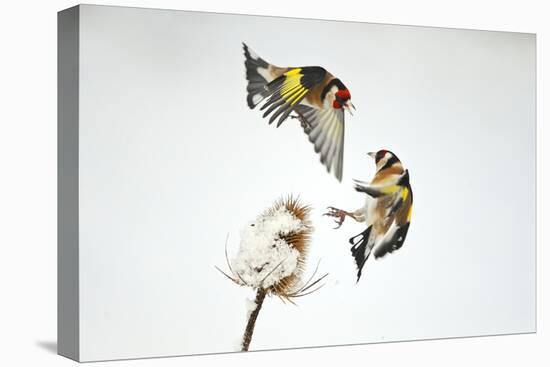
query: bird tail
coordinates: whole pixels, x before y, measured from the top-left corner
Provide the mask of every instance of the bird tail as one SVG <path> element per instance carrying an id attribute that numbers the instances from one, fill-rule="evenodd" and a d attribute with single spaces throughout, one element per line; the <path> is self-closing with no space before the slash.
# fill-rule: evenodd
<path id="1" fill-rule="evenodd" d="M 267 74 L 270 64 L 255 54 L 253 50 L 248 47 L 244 42 L 243 47 L 245 57 L 246 77 L 248 82 L 247 89 L 248 94 L 247 99 L 248 106 L 252 109 L 258 105 L 268 94 L 266 86 L 271 80 L 267 80 L 260 72 L 265 70 L 264 75 Z"/>
<path id="2" fill-rule="evenodd" d="M 352 244 L 351 251 L 356 263 L 358 270 L 357 279 L 357 283 L 362 275 L 362 270 L 371 252 L 373 240 L 371 238 L 372 224 L 364 231 L 353 237 L 349 238 L 349 243 Z"/>

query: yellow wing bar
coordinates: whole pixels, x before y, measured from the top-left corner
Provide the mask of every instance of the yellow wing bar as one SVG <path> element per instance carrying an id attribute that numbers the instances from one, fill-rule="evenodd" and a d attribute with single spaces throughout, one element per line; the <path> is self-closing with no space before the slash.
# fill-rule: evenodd
<path id="1" fill-rule="evenodd" d="M 401 197 L 404 202 L 407 199 L 409 192 L 408 188 L 406 187 L 404 187 L 401 193 Z"/>
<path id="2" fill-rule="evenodd" d="M 402 186 L 396 185 L 391 185 L 389 186 L 383 187 L 379 190 L 384 194 L 392 194 L 398 191 L 401 187 Z"/>
<path id="3" fill-rule="evenodd" d="M 303 75 L 301 72 L 302 68 L 296 68 L 290 70 L 283 74 L 285 76 L 285 80 L 282 87 L 281 86 L 280 94 L 283 99 L 293 105 L 299 101 L 308 91 L 301 83 L 301 79 Z"/>

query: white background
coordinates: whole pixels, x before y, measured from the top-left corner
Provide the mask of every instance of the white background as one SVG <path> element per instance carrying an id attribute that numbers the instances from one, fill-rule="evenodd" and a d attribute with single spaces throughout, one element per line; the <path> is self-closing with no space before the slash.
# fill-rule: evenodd
<path id="1" fill-rule="evenodd" d="M 8 18 L 3 22 L 2 44 L 9 47 L 3 54 L 2 79 L 9 82 L 3 87 L 2 136 L 2 165 L 4 169 L 2 222 L 2 285 L 4 290 L 2 307 L 3 327 L 1 345 L 7 365 L 34 363 L 57 365 L 72 363 L 54 355 L 45 347 L 55 340 L 55 184 L 55 11 L 74 4 L 67 2 L 51 3 L 18 9 L 3 9 Z M 393 364 L 416 361 L 425 365 L 445 364 L 484 363 L 510 365 L 518 363 L 534 364 L 534 360 L 544 355 L 542 348 L 546 337 L 544 319 L 541 315 L 543 299 L 542 286 L 543 282 L 541 264 L 545 255 L 541 248 L 543 241 L 539 233 L 538 271 L 539 279 L 538 335 L 533 335 L 376 345 L 352 347 L 237 355 L 193 357 L 155 361 L 135 361 L 126 363 L 133 365 L 186 363 L 200 365 L 225 362 L 234 365 L 244 363 L 274 365 L 275 357 L 278 363 L 302 361 L 322 361 L 334 364 L 343 359 L 381 364 Z M 261 8 L 270 5 L 260 3 L 227 5 L 202 2 L 200 8 L 180 2 L 147 2 L 119 2 L 118 4 L 232 12 L 354 20 L 534 32 L 539 32 L 539 56 L 544 57 L 544 46 L 540 43 L 548 33 L 542 26 L 542 10 L 523 4 L 516 7 L 504 8 L 488 3 L 487 5 L 462 2 L 456 6 L 415 5 L 408 9 L 405 3 L 393 9 L 367 6 L 334 8 L 331 4 L 315 9 L 282 3 L 276 8 Z M 539 208 L 538 228 L 542 230 L 542 204 Z M 542 148 L 543 129 L 539 128 L 539 154 Z M 539 203 L 542 203 L 542 182 L 539 181 Z M 543 179 L 541 171 L 543 159 L 539 159 L 539 179 Z M 543 100 L 539 84 L 539 101 Z M 539 126 L 543 118 L 539 114 Z"/>
<path id="2" fill-rule="evenodd" d="M 79 236 L 81 360 L 99 360 L 233 351 L 245 325 L 244 298 L 254 295 L 239 289 L 214 270 L 214 264 L 225 267 L 223 246 L 226 233 L 230 232 L 229 253 L 236 252 L 240 229 L 281 195 L 296 193 L 313 208 L 311 218 L 315 230 L 309 255 L 309 272 L 321 258 L 321 272 L 330 272 L 323 290 L 300 300 L 297 308 L 269 299 L 259 318 L 251 350 L 525 332 L 535 331 L 534 220 L 535 67 L 534 36 L 522 33 L 495 32 L 214 14 L 115 7 L 82 7 L 80 15 Z M 275 64 L 311 65 L 319 62 L 342 79 L 351 90 L 357 113 L 347 118 L 343 183 L 328 175 L 296 121 L 288 120 L 277 130 L 246 106 L 242 40 Z M 349 222 L 336 232 L 331 220 L 321 215 L 329 204 L 353 210 L 363 205 L 365 197 L 352 189 L 352 178 L 367 179 L 373 175 L 375 164 L 365 153 L 383 148 L 393 150 L 410 171 L 415 199 L 412 222 L 404 249 L 379 261 L 368 260 L 359 285 L 347 239 L 364 230 L 364 224 Z M 310 44 L 286 42 L 302 31 Z M 341 42 L 339 54 L 317 46 Z"/>

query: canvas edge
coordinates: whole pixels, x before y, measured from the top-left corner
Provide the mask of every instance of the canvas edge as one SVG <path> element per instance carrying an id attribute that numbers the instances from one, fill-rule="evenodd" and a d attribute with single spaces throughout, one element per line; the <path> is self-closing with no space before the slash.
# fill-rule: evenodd
<path id="1" fill-rule="evenodd" d="M 57 56 L 58 112 L 58 139 L 57 148 L 58 182 L 57 186 L 58 194 L 58 218 L 57 265 L 57 354 L 80 362 L 79 293 L 79 221 L 78 217 L 79 179 L 78 151 L 79 121 L 79 29 L 80 7 L 76 6 L 58 12 Z"/>
<path id="2" fill-rule="evenodd" d="M 79 209 L 79 154 L 79 85 L 80 13 L 82 8 L 91 7 L 106 7 L 129 8 L 147 10 L 174 11 L 209 14 L 268 17 L 317 21 L 350 22 L 357 23 L 455 30 L 522 34 L 533 38 L 535 45 L 535 61 L 537 50 L 537 33 L 496 30 L 474 29 L 418 25 L 322 19 L 203 11 L 96 4 L 81 4 L 58 12 L 58 284 L 58 354 L 79 362 L 97 362 L 188 357 L 210 355 L 242 353 L 229 351 L 206 353 L 196 353 L 108 359 L 81 359 L 80 346 L 79 309 L 79 223 L 78 219 Z M 533 330 L 496 334 L 464 336 L 447 336 L 435 338 L 356 343 L 252 350 L 249 352 L 268 352 L 284 350 L 294 350 L 367 345 L 469 338 L 495 337 L 513 335 L 524 335 L 537 333 L 537 304 L 535 300 L 535 324 Z M 535 159 L 536 153 L 537 121 L 535 117 Z M 538 173 L 535 162 L 535 178 Z M 535 219 L 537 209 L 535 201 Z M 535 287 L 535 298 L 538 296 Z"/>

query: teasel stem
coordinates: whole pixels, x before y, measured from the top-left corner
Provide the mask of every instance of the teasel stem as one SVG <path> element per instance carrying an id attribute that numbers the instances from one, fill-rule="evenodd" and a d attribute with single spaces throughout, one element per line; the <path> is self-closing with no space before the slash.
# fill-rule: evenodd
<path id="1" fill-rule="evenodd" d="M 254 310 L 250 313 L 245 331 L 243 336 L 242 347 L 241 351 L 248 351 L 254 330 L 257 318 L 262 306 L 267 293 L 267 290 L 260 286 L 257 291 L 255 301 L 256 306 Z"/>

